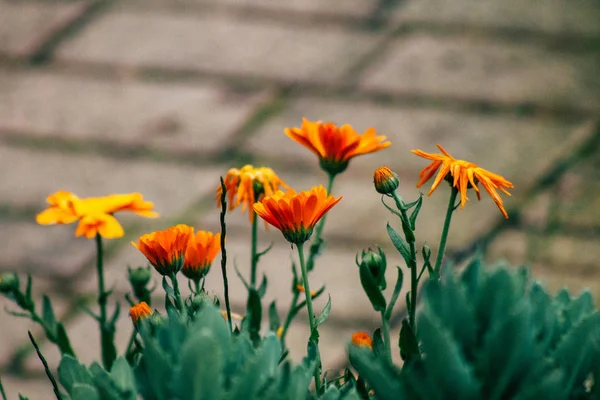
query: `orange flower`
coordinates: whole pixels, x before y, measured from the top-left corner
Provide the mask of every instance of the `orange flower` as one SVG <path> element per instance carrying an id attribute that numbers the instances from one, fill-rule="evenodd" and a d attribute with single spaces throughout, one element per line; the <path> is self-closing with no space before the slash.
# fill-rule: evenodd
<path id="1" fill-rule="evenodd" d="M 73 202 L 79 198 L 76 195 L 70 192 L 61 190 L 54 193 L 47 197 L 46 201 L 50 206 L 36 216 L 37 223 L 42 225 L 61 224 L 67 224 L 78 220 L 79 218 L 74 209 Z"/>
<path id="2" fill-rule="evenodd" d="M 229 209 L 232 210 L 241 204 L 243 213 L 249 207 L 249 216 L 250 222 L 254 222 L 254 212 L 252 205 L 266 196 L 270 196 L 281 187 L 288 189 L 291 188 L 278 177 L 272 169 L 265 167 L 255 168 L 251 165 L 246 165 L 240 169 L 233 168 L 229 170 L 224 179 L 225 186 L 227 191 Z M 222 190 L 220 184 L 217 190 L 217 204 L 220 205 Z"/>
<path id="3" fill-rule="evenodd" d="M 305 289 L 303 285 L 299 284 L 295 286 L 297 287 L 295 288 L 299 291 L 297 292 L 305 293 Z M 310 292 L 312 298 L 314 298 L 317 294 L 317 292 L 313 291 Z"/>
<path id="4" fill-rule="evenodd" d="M 385 136 L 376 136 L 376 132 L 374 128 L 367 129 L 364 134 L 360 135 L 349 125 L 343 125 L 339 127 L 332 123 L 328 122 L 324 123 L 320 121 L 312 122 L 303 117 L 303 122 L 301 128 L 285 128 L 285 134 L 298 143 L 306 147 L 319 157 L 321 168 L 331 175 L 333 175 L 343 172 L 347 167 L 350 160 L 354 157 L 364 154 L 375 152 L 383 149 L 391 145 Z"/>
<path id="5" fill-rule="evenodd" d="M 254 204 L 254 211 L 267 222 L 281 231 L 286 239 L 292 243 L 303 243 L 310 238 L 315 224 L 336 204 L 341 200 L 341 196 L 336 199 L 333 195 L 328 195 L 324 187 L 320 185 L 309 190 L 297 193 L 293 190 L 289 190 L 285 195 L 282 191 L 278 191 L 271 196 L 264 199 Z"/>
<path id="6" fill-rule="evenodd" d="M 372 339 L 368 333 L 364 332 L 357 332 L 352 335 L 352 336 L 351 340 L 353 345 L 355 345 L 361 347 L 366 347 L 370 349 L 372 349 L 372 343 L 373 343 Z"/>
<path id="7" fill-rule="evenodd" d="M 193 235 L 193 228 L 184 224 L 180 224 L 162 231 L 158 231 L 143 235 L 139 238 L 138 243 L 132 242 L 133 246 L 142 252 L 146 257 L 152 266 L 162 275 L 169 275 L 176 274 L 182 267 L 189 241 Z"/>
<path id="8" fill-rule="evenodd" d="M 142 194 L 138 193 L 130 193 L 128 194 L 117 194 L 101 197 L 93 197 L 80 200 L 74 203 L 75 210 L 78 215 L 82 215 L 90 213 L 99 212 L 110 214 L 121 211 L 128 211 L 150 218 L 156 218 L 160 215 L 153 211 L 153 203 L 144 200 Z"/>
<path id="9" fill-rule="evenodd" d="M 469 200 L 467 197 L 467 189 L 472 188 L 475 190 L 478 200 L 480 200 L 480 191 L 478 187 L 479 182 L 484 187 L 496 204 L 506 219 L 508 219 L 508 215 L 503 205 L 503 202 L 496 190 L 497 189 L 510 196 L 510 193 L 504 188 L 514 188 L 513 184 L 501 176 L 486 170 L 473 163 L 467 161 L 454 159 L 439 143 L 437 146 L 443 154 L 434 154 L 426 153 L 420 150 L 412 150 L 413 154 L 433 161 L 420 172 L 417 188 L 421 186 L 431 178 L 438 171 L 434 181 L 428 194 L 429 195 L 437 188 L 442 180 L 445 179 L 460 192 L 461 204 L 462 209 Z"/>
<path id="10" fill-rule="evenodd" d="M 399 186 L 399 182 L 398 175 L 386 166 L 382 166 L 375 170 L 374 175 L 374 185 L 378 193 L 385 194 L 390 194 L 394 192 Z"/>
<path id="11" fill-rule="evenodd" d="M 181 271 L 186 277 L 195 281 L 199 281 L 207 274 L 214 259 L 220 250 L 220 232 L 215 235 L 211 232 L 203 231 L 198 231 L 195 236 L 191 236 L 185 255 L 185 259 Z"/>
<path id="12" fill-rule="evenodd" d="M 153 313 L 153 311 L 147 303 L 143 301 L 135 305 L 130 308 L 129 314 L 134 324 L 137 324 L 139 320 L 150 317 Z"/>
<path id="13" fill-rule="evenodd" d="M 91 239 L 99 235 L 107 239 L 123 237 L 124 231 L 122 227 L 116 219 L 116 218 L 109 214 L 96 213 L 94 214 L 88 214 L 81 217 L 76 232 L 76 237 L 84 236 L 88 239 Z"/>

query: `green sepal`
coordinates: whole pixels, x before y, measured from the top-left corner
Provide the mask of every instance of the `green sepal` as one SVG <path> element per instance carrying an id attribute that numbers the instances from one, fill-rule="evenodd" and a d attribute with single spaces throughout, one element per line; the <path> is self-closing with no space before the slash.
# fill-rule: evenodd
<path id="1" fill-rule="evenodd" d="M 420 354 L 418 342 L 411 327 L 407 318 L 403 319 L 400 333 L 399 340 L 400 356 L 406 363 L 416 360 L 420 358 Z"/>

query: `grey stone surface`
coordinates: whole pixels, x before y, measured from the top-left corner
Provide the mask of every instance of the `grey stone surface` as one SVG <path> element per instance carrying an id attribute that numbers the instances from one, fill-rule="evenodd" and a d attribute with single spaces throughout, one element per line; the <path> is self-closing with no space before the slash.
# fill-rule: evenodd
<path id="1" fill-rule="evenodd" d="M 67 2 L 29 2 L 2 0 L 0 4 L 0 55 L 4 54 L 10 57 L 26 57 L 34 52 L 58 30 L 74 21 L 89 5 L 88 1 Z"/>
<path id="2" fill-rule="evenodd" d="M 600 82 L 594 72 L 598 67 L 598 59 L 591 56 L 578 56 L 566 54 L 541 47 L 535 47 L 527 43 L 516 43 L 470 36 L 436 36 L 425 33 L 418 33 L 397 39 L 380 62 L 371 65 L 360 83 L 363 89 L 404 94 L 412 94 L 460 100 L 469 99 L 492 101 L 502 103 L 536 103 L 551 107 L 575 106 L 587 110 L 598 110 L 600 106 Z"/>
<path id="3" fill-rule="evenodd" d="M 533 31 L 558 34 L 578 34 L 586 36 L 595 36 L 600 34 L 600 7 L 595 0 L 581 0 L 573 2 L 562 0 L 506 0 L 502 1 L 492 0 L 461 0 L 457 1 L 447 0 L 411 0 L 400 5 L 395 13 L 395 17 L 398 21 L 407 22 L 422 22 L 432 24 L 453 24 L 482 27 L 486 29 L 499 27 L 519 30 L 523 29 Z"/>
<path id="4" fill-rule="evenodd" d="M 147 148 L 170 151 L 192 151 L 200 154 L 218 150 L 229 142 L 230 134 L 239 128 L 261 102 L 267 99 L 267 93 L 237 93 L 223 85 L 208 83 L 193 85 L 154 83 L 143 83 L 129 79 L 115 80 L 81 78 L 67 74 L 8 72 L 0 73 L 0 89 L 3 93 L 0 103 L 0 131 L 4 129 L 27 133 L 36 136 L 95 140 L 131 146 L 142 146 Z"/>
<path id="5" fill-rule="evenodd" d="M 165 15 L 157 13 L 119 12 L 103 16 L 79 36 L 67 43 L 58 51 L 57 58 L 63 62 L 99 63 L 130 67 L 150 67 L 189 71 L 203 71 L 241 76 L 268 78 L 289 81 L 310 81 L 327 82 L 340 79 L 348 67 L 349 62 L 366 53 L 378 41 L 375 36 L 318 27 L 308 29 L 281 23 L 259 23 L 246 20 L 234 20 L 219 16 Z"/>
<path id="6" fill-rule="evenodd" d="M 47 377 L 38 377 L 31 379 L 26 379 L 12 375 L 2 375 L 2 382 L 6 392 L 7 398 L 12 399 L 17 399 L 19 393 L 31 400 L 48 400 L 54 397 L 52 386 Z"/>

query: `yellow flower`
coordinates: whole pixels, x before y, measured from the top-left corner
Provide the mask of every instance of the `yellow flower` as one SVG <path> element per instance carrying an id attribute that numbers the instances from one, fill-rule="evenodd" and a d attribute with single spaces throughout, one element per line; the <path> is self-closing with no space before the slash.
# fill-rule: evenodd
<path id="1" fill-rule="evenodd" d="M 399 186 L 399 182 L 398 175 L 386 166 L 382 166 L 375 170 L 374 175 L 374 185 L 378 193 L 385 194 L 390 194 L 394 192 Z"/>
<path id="2" fill-rule="evenodd" d="M 297 292 L 305 293 L 305 289 L 303 285 L 299 284 L 295 286 L 297 287 L 295 288 L 299 291 Z M 314 298 L 317 294 L 317 292 L 313 291 L 310 292 L 312 298 Z"/>
<path id="3" fill-rule="evenodd" d="M 353 334 L 351 340 L 353 345 L 361 347 L 366 347 L 370 349 L 372 349 L 372 343 L 373 343 L 372 339 L 368 333 L 360 331 Z"/>
<path id="4" fill-rule="evenodd" d="M 97 213 L 93 214 L 87 214 L 81 217 L 76 232 L 76 237 L 84 236 L 88 239 L 92 239 L 98 235 L 108 239 L 123 237 L 124 233 L 123 228 L 116 219 L 116 218 L 109 214 Z"/>
<path id="5" fill-rule="evenodd" d="M 281 338 L 282 337 L 283 331 L 283 326 L 281 326 L 277 329 L 276 334 L 278 338 Z"/>
<path id="6" fill-rule="evenodd" d="M 420 150 L 412 150 L 413 154 L 433 161 L 420 172 L 417 188 L 421 186 L 429 180 L 438 171 L 430 190 L 428 196 L 437 188 L 442 180 L 446 179 L 454 187 L 459 191 L 461 200 L 461 208 L 463 208 L 468 200 L 467 195 L 467 189 L 472 188 L 475 190 L 478 200 L 480 200 L 480 191 L 478 187 L 479 182 L 485 188 L 500 210 L 504 217 L 508 219 L 508 215 L 503 205 L 503 202 L 496 190 L 497 189 L 510 196 L 510 194 L 505 188 L 514 188 L 513 184 L 501 176 L 486 170 L 473 163 L 467 161 L 454 159 L 439 143 L 437 146 L 443 154 L 434 154 L 426 153 Z"/>
<path id="7" fill-rule="evenodd" d="M 186 277 L 195 281 L 199 281 L 207 274 L 214 259 L 220 250 L 220 233 L 215 234 L 205 231 L 198 231 L 195 236 L 191 236 L 185 255 L 185 259 L 181 271 Z"/>
<path id="8" fill-rule="evenodd" d="M 162 275 L 169 275 L 176 274 L 182 267 L 189 242 L 193 234 L 193 228 L 184 224 L 180 224 L 162 231 L 158 231 L 143 235 L 139 238 L 138 243 L 132 242 L 133 246 L 140 250 L 148 260 L 153 267 Z"/>
<path id="9" fill-rule="evenodd" d="M 110 214 L 121 211 L 129 211 L 148 218 L 156 218 L 160 215 L 153 211 L 153 203 L 144 200 L 142 194 L 138 193 L 130 193 L 128 194 L 117 194 L 101 197 L 94 197 L 82 199 L 74 203 L 75 212 L 79 215 L 84 215 L 89 213 L 100 212 Z"/>
<path id="10" fill-rule="evenodd" d="M 278 177 L 272 169 L 265 167 L 255 168 L 251 165 L 246 165 L 240 169 L 234 168 L 230 169 L 224 178 L 224 182 L 227 192 L 228 201 L 230 211 L 241 205 L 243 213 L 249 207 L 249 216 L 250 222 L 254 222 L 254 212 L 252 205 L 266 196 L 270 196 L 281 187 L 288 189 L 291 188 Z M 220 184 L 217 190 L 217 204 L 220 205 L 222 190 Z"/>
<path id="11" fill-rule="evenodd" d="M 139 320 L 150 317 L 153 313 L 153 311 L 147 303 L 143 301 L 131 307 L 129 311 L 129 314 L 134 324 L 137 324 Z"/>
<path id="12" fill-rule="evenodd" d="M 318 187 L 314 187 L 309 191 L 305 191 L 297 193 L 293 190 L 289 190 L 286 194 L 279 190 L 271 196 L 265 198 L 254 204 L 254 211 L 267 222 L 281 231 L 286 239 L 292 243 L 303 243 L 311 237 L 315 224 L 336 204 L 340 201 L 342 197 L 335 198 L 334 196 L 328 195 L 324 187 L 320 185 Z"/>
<path id="13" fill-rule="evenodd" d="M 330 174 L 334 175 L 343 172 L 347 167 L 350 159 L 357 156 L 378 151 L 390 146 L 391 145 L 386 136 L 377 136 L 374 128 L 367 129 L 364 134 L 360 135 L 349 125 L 343 125 L 339 127 L 332 123 L 328 122 L 324 123 L 320 121 L 312 122 L 303 117 L 303 122 L 301 127 L 286 128 L 285 133 L 293 140 L 309 149 L 319 157 L 321 168 Z"/>
<path id="14" fill-rule="evenodd" d="M 68 224 L 77 221 L 79 218 L 74 209 L 73 202 L 79 198 L 76 195 L 70 192 L 61 190 L 54 193 L 47 197 L 46 201 L 50 206 L 36 216 L 37 223 L 42 225 L 61 224 Z"/>

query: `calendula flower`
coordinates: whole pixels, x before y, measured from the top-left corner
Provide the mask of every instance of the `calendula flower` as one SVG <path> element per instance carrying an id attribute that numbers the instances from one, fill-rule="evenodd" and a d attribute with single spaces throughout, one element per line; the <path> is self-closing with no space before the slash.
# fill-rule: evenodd
<path id="1" fill-rule="evenodd" d="M 305 289 L 303 285 L 299 284 L 295 286 L 299 293 L 305 293 L 306 290 Z M 313 299 L 317 294 L 317 292 L 313 291 L 311 291 L 310 294 Z"/>
<path id="2" fill-rule="evenodd" d="M 303 243 L 311 237 L 315 224 L 336 204 L 341 200 L 341 197 L 336 198 L 332 195 L 328 195 L 324 187 L 320 185 L 307 191 L 296 193 L 293 189 L 286 192 L 278 191 L 271 196 L 265 198 L 254 204 L 254 211 L 267 222 L 281 231 L 285 238 L 291 243 Z"/>
<path id="3" fill-rule="evenodd" d="M 461 200 L 461 208 L 463 208 L 468 200 L 467 196 L 467 190 L 472 187 L 475 191 L 479 201 L 481 197 L 478 185 L 480 182 L 499 208 L 504 217 L 508 219 L 508 215 L 503 205 L 503 202 L 496 189 L 498 189 L 510 197 L 510 193 L 504 188 L 514 188 L 513 184 L 500 175 L 488 171 L 471 162 L 454 159 L 442 146 L 438 144 L 437 146 L 443 154 L 434 154 L 426 153 L 420 150 L 412 150 L 413 154 L 433 161 L 420 172 L 417 188 L 421 186 L 425 183 L 437 173 L 428 195 L 430 195 L 439 185 L 441 181 L 445 179 L 454 187 L 459 191 Z"/>
<path id="4" fill-rule="evenodd" d="M 398 175 L 386 166 L 382 166 L 375 170 L 374 175 L 374 185 L 377 192 L 386 195 L 393 193 L 399 186 L 399 182 Z"/>
<path id="5" fill-rule="evenodd" d="M 160 215 L 153 210 L 153 203 L 143 199 L 143 195 L 139 193 L 131 193 L 127 194 L 117 194 L 101 197 L 94 197 L 82 199 L 74 202 L 74 209 L 78 215 L 101 212 L 111 214 L 122 211 L 129 211 L 148 218 L 156 218 Z"/>
<path id="6" fill-rule="evenodd" d="M 291 189 L 288 185 L 276 175 L 274 171 L 270 168 L 265 167 L 255 168 L 251 165 L 246 165 L 240 169 L 234 168 L 230 169 L 224 178 L 224 182 L 227 192 L 229 207 L 230 211 L 241 205 L 243 213 L 249 207 L 249 216 L 250 222 L 254 222 L 254 212 L 252 205 L 266 196 L 270 196 L 281 187 L 287 189 Z M 217 190 L 217 204 L 220 205 L 222 190 L 220 184 Z"/>
<path id="7" fill-rule="evenodd" d="M 285 128 L 285 134 L 298 143 L 306 147 L 319 157 L 321 169 L 332 175 L 335 175 L 344 171 L 347 167 L 350 160 L 357 156 L 378 151 L 383 149 L 391 145 L 386 136 L 377 136 L 374 128 L 369 128 L 361 135 L 357 134 L 353 128 L 349 125 L 343 125 L 339 127 L 330 122 L 324 123 L 320 121 L 312 122 L 304 118 L 301 128 Z"/>
<path id="8" fill-rule="evenodd" d="M 353 334 L 351 340 L 353 345 L 361 347 L 366 347 L 370 349 L 372 349 L 372 343 L 373 343 L 372 339 L 368 333 L 360 331 Z"/>
<path id="9" fill-rule="evenodd" d="M 42 225 L 61 224 L 68 224 L 77 221 L 79 218 L 74 209 L 73 202 L 79 198 L 76 195 L 70 192 L 61 190 L 54 193 L 47 197 L 46 201 L 49 205 L 47 208 L 36 216 L 37 223 Z"/>
<path id="10" fill-rule="evenodd" d="M 129 314 L 132 319 L 133 323 L 136 324 L 142 319 L 150 317 L 153 313 L 153 311 L 147 303 L 143 301 L 131 307 L 129 311 Z"/>
<path id="11" fill-rule="evenodd" d="M 185 255 L 185 259 L 181 271 L 186 277 L 194 281 L 199 281 L 207 274 L 214 259 L 220 250 L 220 233 L 215 234 L 205 231 L 198 231 L 190 240 Z"/>
<path id="12" fill-rule="evenodd" d="M 82 218 L 81 216 L 76 232 L 76 237 L 84 236 L 88 239 L 92 239 L 98 235 L 108 239 L 123 237 L 124 231 L 122 227 L 116 219 L 116 218 L 109 214 L 97 213 L 83 215 Z"/>
<path id="13" fill-rule="evenodd" d="M 184 224 L 180 224 L 169 228 L 163 231 L 158 231 L 143 235 L 139 238 L 138 243 L 132 242 L 133 246 L 142 252 L 146 257 L 150 263 L 163 276 L 175 274 L 180 270 L 183 265 L 187 248 L 190 240 L 193 235 L 193 228 Z"/>

